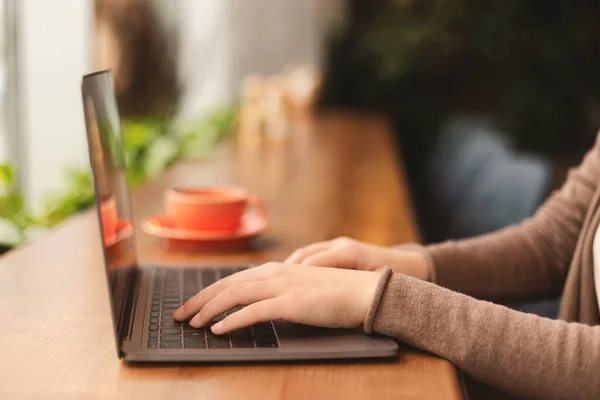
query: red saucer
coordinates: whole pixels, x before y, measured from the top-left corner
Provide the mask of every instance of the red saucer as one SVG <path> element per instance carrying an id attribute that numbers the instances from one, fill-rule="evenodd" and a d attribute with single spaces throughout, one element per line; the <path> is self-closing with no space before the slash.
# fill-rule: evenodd
<path id="1" fill-rule="evenodd" d="M 176 226 L 175 222 L 169 216 L 158 216 L 152 217 L 143 221 L 141 227 L 147 234 L 168 240 L 168 244 L 189 249 L 220 250 L 228 250 L 246 247 L 249 247 L 252 239 L 266 231 L 267 225 L 266 219 L 260 214 L 253 212 L 249 212 L 243 216 L 241 226 L 237 230 L 225 232 L 195 231 L 190 231 L 184 230 Z"/>
<path id="2" fill-rule="evenodd" d="M 116 233 L 112 235 L 105 238 L 105 246 L 108 248 L 112 247 L 130 237 L 133 233 L 133 227 L 130 221 L 126 219 L 122 219 L 117 221 Z"/>

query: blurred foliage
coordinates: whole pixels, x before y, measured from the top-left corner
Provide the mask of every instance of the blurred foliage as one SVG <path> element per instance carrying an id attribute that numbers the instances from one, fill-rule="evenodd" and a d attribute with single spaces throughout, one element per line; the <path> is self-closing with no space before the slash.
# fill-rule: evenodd
<path id="1" fill-rule="evenodd" d="M 204 119 L 187 127 L 177 127 L 173 120 L 168 118 L 145 118 L 124 120 L 121 124 L 123 150 L 127 167 L 128 181 L 132 187 L 158 175 L 175 162 L 182 159 L 208 156 L 219 139 L 231 133 L 234 129 L 238 110 L 229 106 L 212 112 Z M 14 169 L 7 165 L 0 165 L 0 251 L 15 247 L 42 234 L 48 229 L 94 204 L 95 199 L 92 175 L 89 167 L 69 167 L 66 172 L 66 185 L 64 189 L 47 195 L 43 203 L 42 213 L 32 216 L 25 210 L 23 196 L 17 188 Z"/>
<path id="2" fill-rule="evenodd" d="M 597 115 L 589 112 L 600 98 L 600 53 L 596 50 L 600 36 L 600 1 L 583 1 L 537 0 L 525 2 L 514 0 L 490 0 L 483 2 L 456 0 L 427 0 L 365 1 L 356 0 L 349 2 L 349 22 L 331 37 L 322 103 L 383 111 L 388 113 L 409 140 L 424 146 L 430 145 L 442 123 L 450 114 L 464 112 L 485 114 L 492 118 L 509 134 L 520 147 L 547 153 L 557 153 L 567 144 L 595 132 Z"/>
<path id="3" fill-rule="evenodd" d="M 87 168 L 79 168 L 70 166 L 66 171 L 66 184 L 65 188 L 55 193 L 48 194 L 44 200 L 43 211 L 39 216 L 33 219 L 36 224 L 47 227 L 55 226 L 69 217 L 85 209 L 94 203 L 94 191 L 91 171 Z"/>
<path id="4" fill-rule="evenodd" d="M 24 210 L 24 200 L 16 185 L 16 177 L 14 169 L 10 165 L 0 164 L 0 253 L 11 247 L 20 244 L 23 240 L 23 235 L 22 231 L 26 224 L 26 218 Z"/>

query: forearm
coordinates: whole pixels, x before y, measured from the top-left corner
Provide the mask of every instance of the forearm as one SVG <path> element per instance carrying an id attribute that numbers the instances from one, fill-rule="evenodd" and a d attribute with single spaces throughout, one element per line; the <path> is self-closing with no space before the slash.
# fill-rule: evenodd
<path id="1" fill-rule="evenodd" d="M 549 399 L 579 399 L 600 398 L 600 381 L 597 377 L 597 368 L 600 364 L 600 327 L 592 327 L 541 318 L 533 315 L 516 312 L 502 306 L 472 298 L 417 279 L 394 273 L 383 288 L 381 301 L 371 309 L 372 323 L 365 326 L 367 332 L 373 331 L 399 339 L 406 343 L 448 359 L 473 378 L 514 396 Z"/>
<path id="2" fill-rule="evenodd" d="M 502 231 L 474 238 L 457 241 L 450 241 L 426 247 L 426 254 L 436 284 L 483 300 L 502 301 L 526 300 L 560 296 L 580 229 L 579 225 L 566 225 L 557 229 L 559 236 L 548 229 L 548 225 L 555 223 L 543 214 L 538 214 L 534 219 L 528 220 L 516 226 L 507 227 Z"/>
<path id="3" fill-rule="evenodd" d="M 588 152 L 580 165 L 571 171 L 565 184 L 549 198 L 532 217 L 515 226 L 508 227 L 498 232 L 470 239 L 451 241 L 426 247 L 428 256 L 431 261 L 435 276 L 435 282 L 442 286 L 483 299 L 496 300 L 506 300 L 529 299 L 557 295 L 561 292 L 580 233 L 589 209 L 595 206 L 592 202 L 599 182 L 600 172 L 600 136 L 594 147 Z"/>
<path id="4" fill-rule="evenodd" d="M 556 295 L 561 292 L 571 259 L 574 253 L 578 238 L 599 183 L 600 171 L 600 134 L 593 148 L 587 153 L 579 166 L 571 170 L 564 185 L 549 198 L 534 216 L 519 224 L 484 236 L 456 241 L 450 241 L 424 247 L 425 253 L 430 265 L 430 279 L 440 285 L 478 298 L 492 300 L 508 300 L 529 299 Z"/>

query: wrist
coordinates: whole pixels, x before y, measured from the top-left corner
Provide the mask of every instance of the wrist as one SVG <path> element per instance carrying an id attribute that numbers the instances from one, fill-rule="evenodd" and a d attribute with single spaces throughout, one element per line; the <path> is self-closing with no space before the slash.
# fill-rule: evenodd
<path id="1" fill-rule="evenodd" d="M 364 322 L 363 326 L 365 333 L 370 334 L 373 332 L 373 324 L 386 287 L 389 280 L 393 272 L 391 268 L 385 267 L 378 275 L 377 283 L 370 297 L 367 308 L 367 312 L 365 313 Z"/>
<path id="2" fill-rule="evenodd" d="M 411 267 L 413 271 L 410 275 L 419 279 L 426 281 L 431 281 L 432 276 L 429 265 L 429 261 L 427 257 L 423 253 L 419 251 L 412 252 L 408 252 L 406 256 L 412 258 L 408 263 Z"/>
<path id="3" fill-rule="evenodd" d="M 430 259 L 424 248 L 419 245 L 404 245 L 399 247 L 394 248 L 395 258 L 394 263 L 390 265 L 394 270 L 396 272 L 426 281 L 433 281 L 434 277 Z"/>

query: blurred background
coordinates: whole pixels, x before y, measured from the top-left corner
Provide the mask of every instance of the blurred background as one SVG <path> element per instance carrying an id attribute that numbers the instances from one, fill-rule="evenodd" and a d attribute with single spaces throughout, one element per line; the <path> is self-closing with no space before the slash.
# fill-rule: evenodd
<path id="1" fill-rule="evenodd" d="M 593 142 L 600 123 L 600 53 L 596 49 L 600 33 L 600 3 L 550 0 L 525 2 L 492 0 L 483 3 L 454 0 L 185 0 L 68 0 L 57 2 L 38 0 L 0 0 L 0 248 L 6 250 L 35 239 L 94 202 L 79 87 L 82 75 L 93 70 L 110 68 L 114 72 L 130 181 L 134 186 L 160 174 L 168 166 L 186 157 L 209 157 L 216 142 L 236 128 L 261 76 L 281 76 L 283 70 L 313 90 L 317 107 L 381 113 L 389 118 L 397 138 L 399 156 L 406 167 L 424 242 L 482 234 L 519 221 L 531 215 Z"/>

